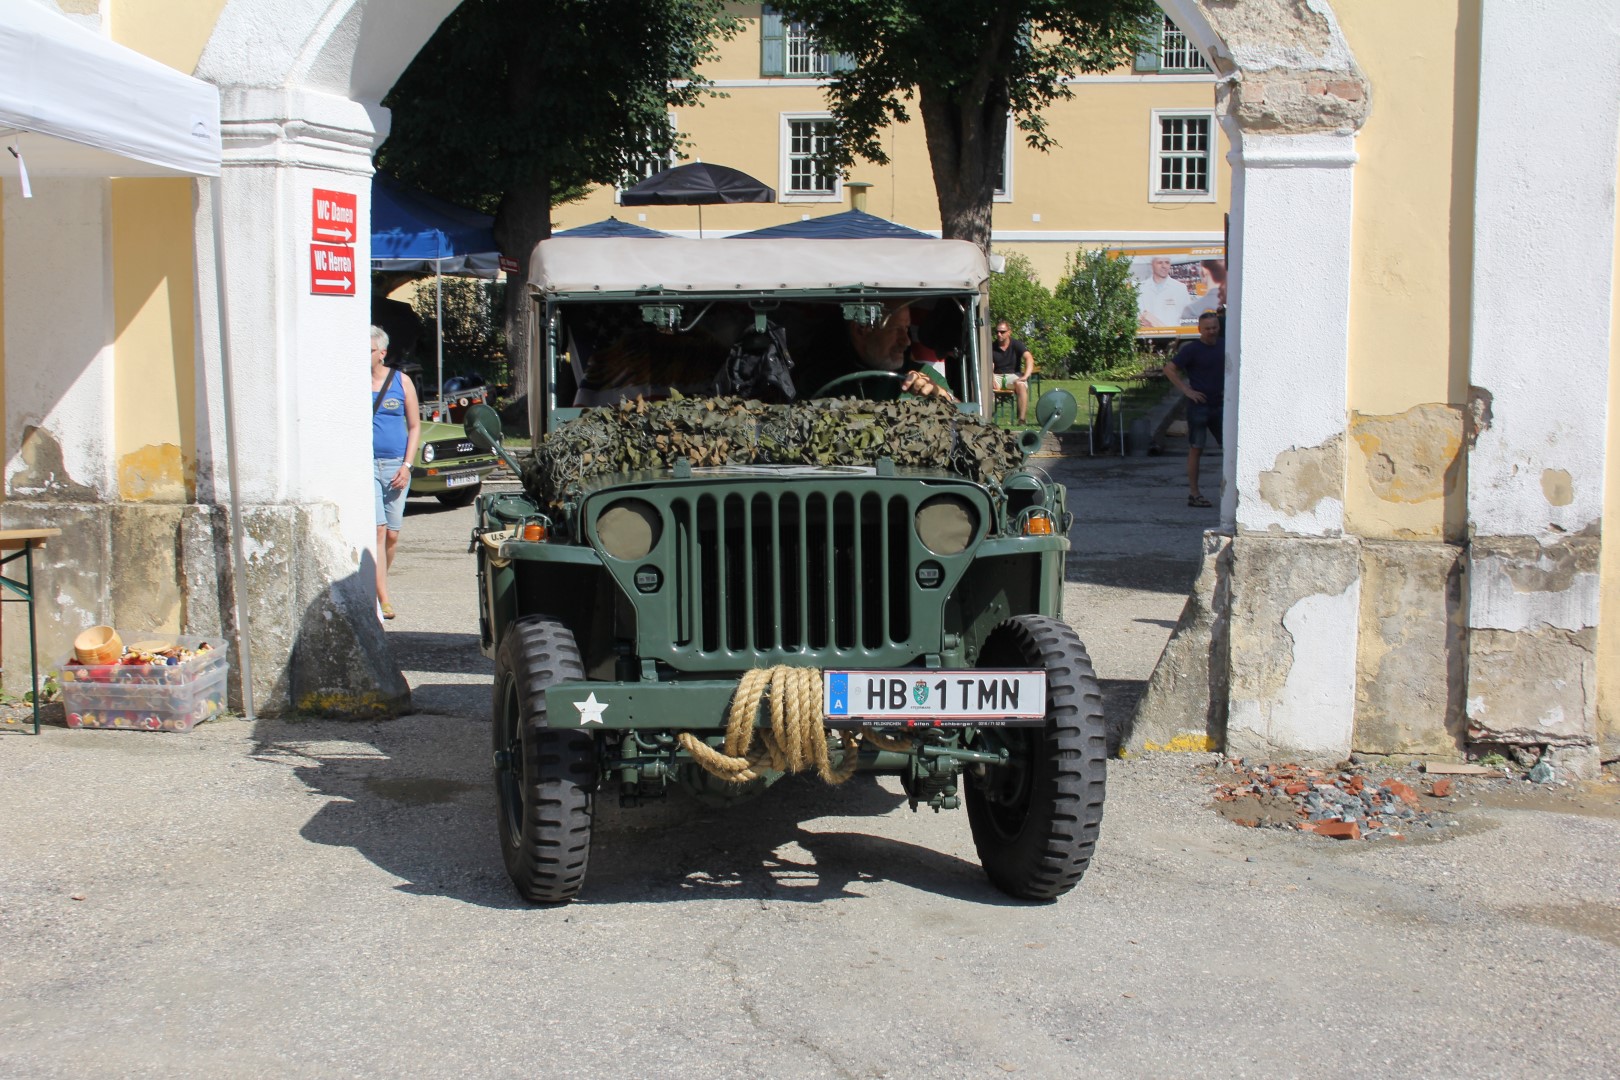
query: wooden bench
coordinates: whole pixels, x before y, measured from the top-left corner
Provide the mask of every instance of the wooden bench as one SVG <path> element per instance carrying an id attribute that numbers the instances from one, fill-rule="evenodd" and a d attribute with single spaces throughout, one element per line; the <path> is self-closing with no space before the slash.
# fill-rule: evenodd
<path id="1" fill-rule="evenodd" d="M 1009 388 L 993 387 L 993 398 L 992 420 L 998 422 L 1003 404 L 1007 407 L 1009 425 L 1017 420 L 1015 389 Z M 1028 384 L 1030 408 L 1039 399 L 1042 376 L 1038 371 L 1031 375 Z"/>

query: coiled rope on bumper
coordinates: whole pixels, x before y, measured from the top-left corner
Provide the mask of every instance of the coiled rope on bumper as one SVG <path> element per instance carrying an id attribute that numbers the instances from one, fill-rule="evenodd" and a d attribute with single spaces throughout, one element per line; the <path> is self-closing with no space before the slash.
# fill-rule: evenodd
<path id="1" fill-rule="evenodd" d="M 839 732 L 844 753 L 836 769 L 832 764 L 821 699 L 821 672 L 817 669 L 780 665 L 767 669 L 752 669 L 742 675 L 732 699 L 723 747 L 717 750 L 689 732 L 680 732 L 677 740 L 703 769 L 727 782 L 744 783 L 762 775 L 763 769 L 793 773 L 814 769 L 828 784 L 840 784 L 854 774 L 858 759 L 858 741 L 864 737 L 881 749 L 909 749 L 909 741 L 888 740 L 869 732 Z M 769 696 L 769 727 L 756 728 L 761 704 Z"/>

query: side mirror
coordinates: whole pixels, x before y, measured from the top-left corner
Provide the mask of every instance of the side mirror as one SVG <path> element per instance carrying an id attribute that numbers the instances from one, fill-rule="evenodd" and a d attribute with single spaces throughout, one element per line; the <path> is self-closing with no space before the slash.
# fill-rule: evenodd
<path id="1" fill-rule="evenodd" d="M 492 408 L 484 404 L 470 406 L 464 416 L 464 430 L 470 440 L 481 449 L 491 451 L 500 445 L 501 423 L 498 413 Z"/>
<path id="2" fill-rule="evenodd" d="M 1067 431 L 1076 418 L 1078 411 L 1078 403 L 1071 393 L 1063 389 L 1054 389 L 1043 394 L 1038 400 L 1036 408 L 1036 418 L 1044 433 Z"/>
<path id="3" fill-rule="evenodd" d="M 481 449 L 493 452 L 514 476 L 521 476 L 521 469 L 504 448 L 501 442 L 502 425 L 499 415 L 491 406 L 481 403 L 472 405 L 467 410 L 463 419 L 464 430 L 469 440 Z"/>

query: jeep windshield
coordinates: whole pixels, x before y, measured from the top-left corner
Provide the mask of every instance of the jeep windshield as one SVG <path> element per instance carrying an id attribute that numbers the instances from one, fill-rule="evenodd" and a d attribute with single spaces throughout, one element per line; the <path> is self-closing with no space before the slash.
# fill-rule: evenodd
<path id="1" fill-rule="evenodd" d="M 981 412 L 981 292 L 988 273 L 982 251 L 967 242 L 939 240 L 715 240 L 563 238 L 542 242 L 531 266 L 530 283 L 543 329 L 532 384 L 531 414 L 537 431 L 547 431 L 587 409 L 632 400 L 727 393 L 776 403 L 820 396 L 894 397 L 903 374 L 918 369 L 951 392 L 966 412 Z"/>

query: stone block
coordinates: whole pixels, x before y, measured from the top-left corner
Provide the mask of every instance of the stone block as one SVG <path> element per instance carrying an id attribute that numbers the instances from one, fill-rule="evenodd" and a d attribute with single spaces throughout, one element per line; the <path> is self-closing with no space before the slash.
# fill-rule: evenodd
<path id="1" fill-rule="evenodd" d="M 179 529 L 183 506 L 176 504 L 117 503 L 110 506 L 111 593 L 114 625 L 127 634 L 180 632 L 182 607 L 179 550 Z"/>
<path id="2" fill-rule="evenodd" d="M 1476 742 L 1573 747 L 1594 745 L 1596 680 L 1595 628 L 1576 631 L 1544 626 L 1516 631 L 1475 628 L 1470 632 L 1466 708 L 1469 739 Z"/>
<path id="3" fill-rule="evenodd" d="M 73 639 L 87 626 L 113 622 L 114 614 L 111 596 L 112 565 L 110 517 L 106 504 L 8 501 L 0 504 L 0 528 L 58 528 L 63 532 L 34 552 L 33 563 L 37 650 L 41 675 L 71 654 Z M 6 689 L 17 694 L 29 688 L 29 645 L 25 605 L 6 603 L 3 610 L 4 678 Z M 18 581 L 24 580 L 24 560 L 20 559 L 6 566 L 6 575 Z"/>
<path id="4" fill-rule="evenodd" d="M 1357 648 L 1357 678 L 1354 750 L 1376 754 L 1454 754 L 1462 748 L 1464 721 L 1462 704 L 1466 645 L 1464 640 L 1461 548 L 1440 543 L 1363 542 L 1361 550 L 1361 606 Z"/>
<path id="5" fill-rule="evenodd" d="M 1204 533 L 1202 565 L 1173 633 L 1160 656 L 1122 743 L 1133 751 L 1179 748 L 1212 749 L 1224 744 L 1227 694 L 1227 625 L 1232 538 L 1212 532 Z"/>
<path id="6" fill-rule="evenodd" d="M 1323 761 L 1342 760 L 1351 750 L 1356 679 L 1356 646 L 1360 601 L 1360 546 L 1357 541 L 1239 535 L 1232 544 L 1230 639 L 1230 696 L 1226 744 L 1227 753 L 1259 759 L 1285 757 Z"/>

